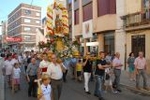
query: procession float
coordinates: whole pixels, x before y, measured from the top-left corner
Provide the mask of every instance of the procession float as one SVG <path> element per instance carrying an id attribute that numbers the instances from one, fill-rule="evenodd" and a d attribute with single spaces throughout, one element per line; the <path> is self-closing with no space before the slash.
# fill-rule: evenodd
<path id="1" fill-rule="evenodd" d="M 39 43 L 39 47 L 42 48 L 48 48 L 48 53 L 49 59 L 52 53 L 56 54 L 60 59 L 65 58 L 70 58 L 75 55 L 79 55 L 79 50 L 80 42 L 76 40 L 74 41 L 73 42 L 69 36 L 69 28 L 68 11 L 65 5 L 62 1 L 58 0 L 54 0 L 54 3 L 48 6 L 47 9 L 46 25 L 47 39 L 47 43 L 41 42 Z"/>

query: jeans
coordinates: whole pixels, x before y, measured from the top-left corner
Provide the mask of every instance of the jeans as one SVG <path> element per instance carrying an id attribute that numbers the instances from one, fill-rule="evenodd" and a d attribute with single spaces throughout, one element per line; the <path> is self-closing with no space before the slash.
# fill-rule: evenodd
<path id="1" fill-rule="evenodd" d="M 99 76 L 97 75 L 96 77 L 95 90 L 94 94 L 98 96 L 100 97 L 98 98 L 102 97 L 102 87 L 104 80 L 103 82 L 104 77 L 103 76 Z"/>
<path id="2" fill-rule="evenodd" d="M 115 88 L 119 90 L 120 89 L 119 84 L 120 86 L 120 81 L 121 69 L 114 69 L 114 73 L 115 77 L 114 84 L 112 84 L 116 87 Z"/>
<path id="3" fill-rule="evenodd" d="M 89 90 L 88 84 L 91 76 L 91 72 L 84 72 L 84 81 L 85 79 L 84 83 L 84 87 L 86 92 L 90 91 Z"/>
<path id="4" fill-rule="evenodd" d="M 147 78 L 146 73 L 144 69 L 142 69 L 138 70 L 139 75 L 138 73 L 136 76 L 136 87 L 140 88 L 139 87 L 139 82 L 140 84 L 139 80 L 140 82 L 140 76 L 144 77 L 143 78 L 143 87 L 146 88 L 147 88 Z"/>

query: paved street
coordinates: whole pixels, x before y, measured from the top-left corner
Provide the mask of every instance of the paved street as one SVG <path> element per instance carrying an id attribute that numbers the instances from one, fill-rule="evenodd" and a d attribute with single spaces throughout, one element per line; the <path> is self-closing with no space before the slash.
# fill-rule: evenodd
<path id="1" fill-rule="evenodd" d="M 83 83 L 79 83 L 74 81 L 69 78 L 68 79 L 67 83 L 64 83 L 63 88 L 63 90 L 62 95 L 60 100 L 98 100 L 98 98 L 93 96 L 94 86 L 94 82 L 90 82 L 90 89 L 92 94 L 90 95 L 86 95 L 88 94 L 84 93 L 83 87 Z M 131 92 L 131 91 L 124 88 L 123 87 L 123 92 L 118 94 L 106 93 L 105 92 L 104 96 L 106 99 L 107 100 L 149 100 L 150 97 L 146 96 Z M 23 76 L 22 74 L 23 79 L 22 77 L 21 90 L 21 91 L 17 92 L 19 93 L 13 94 L 11 93 L 10 89 L 6 87 L 5 96 L 6 99 L 4 100 L 37 100 L 34 98 L 28 98 L 27 93 L 27 84 L 24 77 Z"/>

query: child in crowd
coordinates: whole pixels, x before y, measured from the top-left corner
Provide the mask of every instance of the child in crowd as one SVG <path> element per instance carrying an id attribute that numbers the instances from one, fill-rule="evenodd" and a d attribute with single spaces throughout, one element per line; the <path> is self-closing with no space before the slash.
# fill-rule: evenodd
<path id="1" fill-rule="evenodd" d="M 12 71 L 12 93 L 17 92 L 19 89 L 20 91 L 20 77 L 21 71 L 18 63 L 15 63 L 13 68 Z"/>
<path id="2" fill-rule="evenodd" d="M 106 94 L 109 87 L 113 93 L 117 93 L 118 92 L 114 90 L 112 84 L 112 82 L 113 78 L 112 80 L 113 76 L 113 70 L 110 68 L 106 68 L 105 71 L 105 92 Z"/>
<path id="3" fill-rule="evenodd" d="M 77 77 L 77 79 L 80 83 L 82 80 L 82 64 L 81 59 L 79 59 L 77 64 L 76 67 Z"/>
<path id="4" fill-rule="evenodd" d="M 52 100 L 52 91 L 50 83 L 50 76 L 47 74 L 43 74 L 41 78 L 43 78 L 40 80 L 42 80 L 42 84 L 40 86 L 40 82 L 38 82 L 39 87 L 38 90 L 38 94 L 37 92 L 38 96 L 38 100 Z"/>

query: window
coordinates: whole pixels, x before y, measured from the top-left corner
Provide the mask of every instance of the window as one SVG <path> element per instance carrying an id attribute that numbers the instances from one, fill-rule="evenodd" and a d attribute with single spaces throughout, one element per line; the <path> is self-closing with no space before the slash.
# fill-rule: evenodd
<path id="1" fill-rule="evenodd" d="M 93 8 L 92 10 L 93 6 L 92 8 L 92 2 L 88 4 L 83 7 L 83 21 L 85 21 L 89 20 L 93 18 Z"/>
<path id="2" fill-rule="evenodd" d="M 36 13 L 36 16 L 40 16 L 40 13 Z"/>
<path id="3" fill-rule="evenodd" d="M 24 27 L 24 31 L 30 31 L 32 29 L 29 27 Z"/>
<path id="4" fill-rule="evenodd" d="M 31 40 L 31 36 L 24 36 L 24 40 L 26 41 L 30 41 Z"/>
<path id="5" fill-rule="evenodd" d="M 79 24 L 79 9 L 78 9 L 76 10 L 75 11 L 75 15 L 74 13 L 75 19 L 75 25 Z"/>
<path id="6" fill-rule="evenodd" d="M 114 33 L 112 32 L 110 33 L 108 33 L 104 34 L 104 51 L 111 54 L 112 55 L 116 52 L 114 51 L 115 49 L 114 45 L 115 47 L 114 42 Z"/>
<path id="7" fill-rule="evenodd" d="M 145 35 L 134 35 L 136 36 L 132 36 L 132 53 L 133 51 L 136 57 L 138 56 L 138 52 L 141 51 L 143 51 L 145 55 Z"/>
<path id="8" fill-rule="evenodd" d="M 108 14 L 115 14 L 116 12 L 116 0 L 98 0 L 98 16 L 102 16 Z"/>
<path id="9" fill-rule="evenodd" d="M 31 13 L 31 11 L 29 10 L 25 10 L 25 15 L 30 15 Z"/>
<path id="10" fill-rule="evenodd" d="M 36 20 L 36 24 L 39 24 L 41 22 L 38 20 Z"/>
<path id="11" fill-rule="evenodd" d="M 24 19 L 25 24 L 26 23 L 30 23 L 32 21 L 29 19 Z"/>

